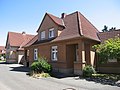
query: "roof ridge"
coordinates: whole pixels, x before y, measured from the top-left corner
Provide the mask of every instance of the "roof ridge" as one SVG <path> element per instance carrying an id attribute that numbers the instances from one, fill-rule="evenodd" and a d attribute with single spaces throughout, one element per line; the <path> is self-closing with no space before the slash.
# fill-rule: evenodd
<path id="1" fill-rule="evenodd" d="M 53 16 L 57 18 L 62 19 L 52 14 L 47 12 L 46 14 L 49 15 Z"/>
<path id="2" fill-rule="evenodd" d="M 45 13 L 45 14 L 41 22 L 39 28 L 38 26 L 37 32 L 38 32 L 47 14 L 49 16 L 52 21 L 56 24 L 60 26 L 65 27 L 62 21 L 64 19 L 58 18 L 60 17 L 54 16 L 54 15 L 49 13 Z M 55 20 L 58 19 L 59 21 Z M 60 20 L 62 22 L 59 22 Z"/>
<path id="3" fill-rule="evenodd" d="M 21 34 L 23 33 L 17 32 L 13 32 L 9 31 L 8 33 L 12 33 Z M 35 36 L 33 34 L 25 34 L 28 35 L 32 35 Z"/>
<path id="4" fill-rule="evenodd" d="M 60 19 L 62 22 L 63 19 L 53 15 L 48 13 L 46 13 L 57 25 L 58 23 L 52 18 L 54 17 Z M 62 24 L 64 27 L 63 21 Z M 51 18 L 51 16 L 52 16 L 52 17 Z M 61 25 L 60 24 L 60 26 L 61 26 Z"/>
<path id="5" fill-rule="evenodd" d="M 80 16 L 80 12 L 77 11 L 76 14 L 77 12 L 77 18 L 78 24 L 79 34 L 82 35 L 83 35 L 81 24 Z"/>
<path id="6" fill-rule="evenodd" d="M 65 15 L 67 16 L 77 13 L 78 11 L 72 13 Z"/>

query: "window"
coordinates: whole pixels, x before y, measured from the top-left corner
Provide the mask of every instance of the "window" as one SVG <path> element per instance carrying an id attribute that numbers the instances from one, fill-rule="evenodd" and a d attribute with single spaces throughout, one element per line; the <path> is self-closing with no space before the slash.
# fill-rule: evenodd
<path id="1" fill-rule="evenodd" d="M 34 49 L 34 60 L 37 60 L 38 58 L 38 49 Z"/>
<path id="2" fill-rule="evenodd" d="M 110 63 L 114 62 L 117 62 L 117 59 L 113 58 L 113 59 L 108 58 L 108 62 L 112 62 Z"/>
<path id="3" fill-rule="evenodd" d="M 50 28 L 52 29 L 49 29 L 49 38 L 53 38 L 54 36 L 54 28 Z"/>
<path id="4" fill-rule="evenodd" d="M 79 61 L 78 60 L 78 45 L 79 44 L 75 45 L 75 62 Z"/>
<path id="5" fill-rule="evenodd" d="M 57 61 L 57 46 L 52 46 L 51 57 L 52 61 Z"/>
<path id="6" fill-rule="evenodd" d="M 45 31 L 42 31 L 41 34 L 41 40 L 45 39 Z"/>

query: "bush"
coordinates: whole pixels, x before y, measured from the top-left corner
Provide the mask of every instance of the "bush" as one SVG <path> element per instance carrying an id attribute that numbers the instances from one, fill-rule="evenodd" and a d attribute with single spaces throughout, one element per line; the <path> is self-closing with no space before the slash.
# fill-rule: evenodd
<path id="1" fill-rule="evenodd" d="M 83 76 L 86 77 L 91 77 L 93 73 L 94 75 L 96 72 L 94 68 L 92 66 L 88 65 L 84 67 L 83 70 Z"/>
<path id="2" fill-rule="evenodd" d="M 30 67 L 32 72 L 36 73 L 40 73 L 45 72 L 46 73 L 50 73 L 52 69 L 52 66 L 49 64 L 48 64 L 46 59 L 44 58 L 39 58 L 38 61 L 32 63 L 31 67 Z"/>
<path id="3" fill-rule="evenodd" d="M 96 51 L 99 57 L 99 63 L 100 61 L 99 65 L 100 64 L 108 62 L 108 59 L 113 60 L 114 59 L 118 59 L 116 60 L 120 61 L 120 38 L 118 37 L 114 37 L 116 38 L 107 39 L 109 40 L 103 41 L 105 42 L 97 45 L 94 45 L 93 47 Z"/>

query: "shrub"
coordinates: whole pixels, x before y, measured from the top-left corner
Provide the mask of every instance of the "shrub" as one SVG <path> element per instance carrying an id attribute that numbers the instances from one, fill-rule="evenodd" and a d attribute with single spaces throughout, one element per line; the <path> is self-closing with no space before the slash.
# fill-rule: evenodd
<path id="1" fill-rule="evenodd" d="M 46 73 L 50 73 L 52 69 L 52 66 L 49 64 L 48 64 L 46 59 L 41 57 L 41 58 L 38 59 L 38 61 L 32 63 L 31 67 L 30 67 L 32 72 L 36 73 L 40 73 L 45 72 Z"/>
<path id="2" fill-rule="evenodd" d="M 34 73 L 41 73 L 42 71 L 42 67 L 40 63 L 41 62 L 36 61 L 35 63 L 34 61 L 30 67 L 31 71 Z"/>
<path id="3" fill-rule="evenodd" d="M 103 41 L 105 42 L 98 45 L 94 45 L 93 47 L 96 51 L 98 53 L 100 65 L 102 63 L 104 63 L 108 62 L 108 59 L 112 60 L 113 59 L 118 59 L 116 60 L 120 61 L 120 38 L 118 37 L 114 37 L 116 38 L 107 39 L 109 40 Z"/>
<path id="4" fill-rule="evenodd" d="M 86 65 L 83 69 L 83 76 L 86 77 L 91 77 L 93 73 L 94 75 L 96 73 L 95 69 L 91 66 L 90 65 Z"/>

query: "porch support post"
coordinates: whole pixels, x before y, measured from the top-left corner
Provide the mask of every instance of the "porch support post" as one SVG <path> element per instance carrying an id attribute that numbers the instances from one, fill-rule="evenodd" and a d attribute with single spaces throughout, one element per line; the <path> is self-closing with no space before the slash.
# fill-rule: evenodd
<path id="1" fill-rule="evenodd" d="M 74 62 L 74 74 L 82 75 L 82 70 L 85 65 L 85 51 L 84 42 L 81 40 L 78 44 L 78 61 L 76 62 Z"/>

